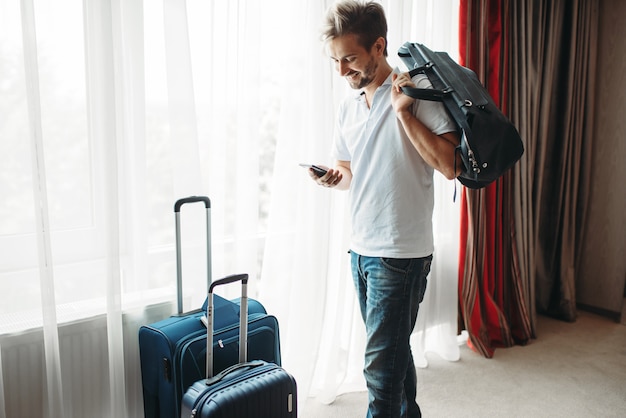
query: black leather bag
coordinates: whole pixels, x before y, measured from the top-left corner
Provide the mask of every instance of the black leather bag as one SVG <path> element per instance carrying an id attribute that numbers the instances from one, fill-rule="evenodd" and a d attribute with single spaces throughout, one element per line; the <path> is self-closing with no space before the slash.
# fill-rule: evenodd
<path id="1" fill-rule="evenodd" d="M 433 52 L 422 44 L 407 42 L 399 49 L 398 54 L 409 70 L 411 76 L 421 73 L 426 74 L 434 89 L 403 88 L 403 93 L 416 99 L 442 102 L 457 126 L 461 139 L 460 144 L 457 148 L 463 163 L 458 180 L 468 188 L 478 189 L 486 186 L 494 181 L 515 164 L 521 157 L 524 151 L 524 146 L 518 131 L 508 118 L 500 111 L 489 94 L 473 71 L 458 64 L 450 58 L 446 52 Z"/>

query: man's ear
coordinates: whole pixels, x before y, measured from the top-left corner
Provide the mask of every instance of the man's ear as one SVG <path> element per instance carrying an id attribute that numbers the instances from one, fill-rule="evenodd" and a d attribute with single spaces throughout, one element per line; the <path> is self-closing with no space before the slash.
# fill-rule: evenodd
<path id="1" fill-rule="evenodd" d="M 384 55 L 384 53 L 386 46 L 386 42 L 384 38 L 383 37 L 379 37 L 375 42 L 373 46 L 375 52 L 381 55 Z"/>

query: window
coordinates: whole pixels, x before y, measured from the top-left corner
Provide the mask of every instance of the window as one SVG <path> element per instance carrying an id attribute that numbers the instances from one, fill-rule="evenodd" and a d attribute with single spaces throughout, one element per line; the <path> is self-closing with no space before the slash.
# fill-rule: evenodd
<path id="1" fill-rule="evenodd" d="M 37 176 L 43 181 L 47 207 L 42 210 L 49 220 L 55 299 L 59 321 L 104 310 L 110 268 L 119 265 L 124 303 L 143 303 L 173 298 L 175 272 L 173 200 L 189 194 L 210 194 L 212 199 L 214 274 L 243 270 L 259 274 L 266 228 L 279 107 L 277 60 L 262 46 L 269 45 L 281 14 L 273 13 L 277 2 L 241 6 L 232 2 L 188 1 L 186 15 L 178 2 L 127 4 L 122 14 L 108 5 L 61 0 L 53 5 L 42 1 L 34 1 L 34 32 L 37 43 L 24 43 L 20 3 L 3 2 L 0 42 L 0 193 L 4 198 L 0 210 L 0 281 L 4 290 L 0 297 L 0 317 L 25 320 L 30 325 L 40 324 L 41 294 L 34 190 L 38 190 Z M 183 210 L 184 267 L 195 288 L 204 281 L 202 214 L 197 207 Z M 39 135 L 44 165 L 37 166 L 32 136 Z M 110 246 L 119 247 L 119 260 L 110 265 Z M 109 13 L 113 15 L 111 22 L 101 18 Z"/>

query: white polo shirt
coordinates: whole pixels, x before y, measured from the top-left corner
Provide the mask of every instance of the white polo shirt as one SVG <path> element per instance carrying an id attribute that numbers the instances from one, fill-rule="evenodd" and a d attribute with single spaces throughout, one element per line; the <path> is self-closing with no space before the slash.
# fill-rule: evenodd
<path id="1" fill-rule="evenodd" d="M 351 162 L 352 179 L 350 189 L 350 207 L 352 227 L 351 249 L 360 255 L 376 257 L 399 258 L 417 258 L 430 255 L 433 251 L 432 215 L 434 202 L 433 185 L 433 168 L 426 164 L 409 140 L 391 105 L 391 75 L 375 92 L 370 110 L 362 92 L 348 98 L 340 105 L 333 149 L 333 159 Z M 413 110 L 417 118 L 433 132 L 438 135 L 455 130 L 455 126 L 440 102 L 416 100 Z M 425 75 L 418 75 L 412 79 L 418 88 L 432 88 Z M 399 73 L 398 69 L 394 69 L 393 73 Z"/>

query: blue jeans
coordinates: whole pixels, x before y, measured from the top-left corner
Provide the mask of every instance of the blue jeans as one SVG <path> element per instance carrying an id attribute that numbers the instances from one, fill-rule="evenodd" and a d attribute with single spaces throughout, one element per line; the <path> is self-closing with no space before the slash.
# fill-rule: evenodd
<path id="1" fill-rule="evenodd" d="M 404 418 L 422 417 L 416 398 L 417 377 L 410 346 L 409 339 L 415 325 L 419 306 L 424 297 L 432 256 L 414 259 L 395 259 L 361 256 L 352 251 L 351 256 L 352 273 L 367 334 L 364 371 L 369 395 L 369 407 L 367 417 Z"/>

